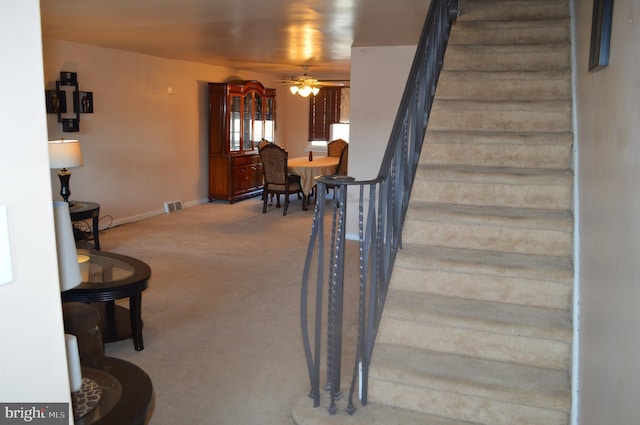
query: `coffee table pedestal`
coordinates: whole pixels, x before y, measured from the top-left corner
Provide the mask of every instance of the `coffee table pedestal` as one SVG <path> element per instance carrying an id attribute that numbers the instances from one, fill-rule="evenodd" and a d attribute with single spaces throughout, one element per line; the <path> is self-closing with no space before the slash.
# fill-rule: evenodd
<path id="1" fill-rule="evenodd" d="M 144 348 L 142 334 L 138 335 L 137 338 L 133 335 L 131 322 L 132 318 L 131 310 L 111 302 L 99 302 L 90 304 L 98 311 L 100 317 L 99 326 L 105 343 L 114 342 L 124 340 L 132 337 L 134 341 L 134 347 L 138 352 Z M 142 330 L 142 320 L 141 322 L 140 330 Z"/>

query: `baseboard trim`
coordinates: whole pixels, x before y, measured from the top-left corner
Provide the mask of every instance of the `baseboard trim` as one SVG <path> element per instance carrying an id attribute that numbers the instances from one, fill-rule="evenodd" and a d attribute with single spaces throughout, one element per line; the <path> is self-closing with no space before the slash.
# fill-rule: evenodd
<path id="1" fill-rule="evenodd" d="M 115 220 L 110 224 L 108 228 L 114 227 L 122 225 L 139 221 L 153 217 L 165 214 L 164 209 L 158 209 L 156 210 L 150 211 L 140 214 L 122 218 Z M 203 204 L 209 202 L 208 198 L 201 198 L 203 199 L 194 200 L 186 202 L 183 202 L 183 209 Z M 107 230 L 102 228 L 99 230 Z"/>

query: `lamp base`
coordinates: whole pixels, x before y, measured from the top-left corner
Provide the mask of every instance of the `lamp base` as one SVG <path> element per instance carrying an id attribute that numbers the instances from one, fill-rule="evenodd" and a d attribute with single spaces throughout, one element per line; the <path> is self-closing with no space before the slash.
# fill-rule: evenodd
<path id="1" fill-rule="evenodd" d="M 62 168 L 57 174 L 58 174 L 60 180 L 61 186 L 60 194 L 65 202 L 68 202 L 69 195 L 71 194 L 69 184 L 71 173 L 66 168 Z"/>

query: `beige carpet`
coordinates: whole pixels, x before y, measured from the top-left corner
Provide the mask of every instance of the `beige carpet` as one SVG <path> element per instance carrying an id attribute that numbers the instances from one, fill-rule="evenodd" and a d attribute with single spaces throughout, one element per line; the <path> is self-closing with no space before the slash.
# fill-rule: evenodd
<path id="1" fill-rule="evenodd" d="M 300 283 L 311 227 L 313 211 L 301 211 L 301 202 L 292 197 L 287 217 L 283 217 L 281 209 L 273 208 L 263 215 L 261 200 L 255 197 L 235 204 L 215 202 L 105 230 L 101 235 L 102 249 L 135 257 L 148 263 L 153 271 L 150 287 L 143 293 L 144 351 L 136 352 L 130 339 L 105 345 L 106 354 L 133 362 L 145 370 L 152 379 L 155 394 L 153 410 L 149 421 L 151 425 L 198 424 L 235 425 L 279 425 L 292 423 L 291 414 L 293 406 L 309 389 L 299 322 Z M 355 242 L 350 242 L 350 249 L 356 248 Z"/>

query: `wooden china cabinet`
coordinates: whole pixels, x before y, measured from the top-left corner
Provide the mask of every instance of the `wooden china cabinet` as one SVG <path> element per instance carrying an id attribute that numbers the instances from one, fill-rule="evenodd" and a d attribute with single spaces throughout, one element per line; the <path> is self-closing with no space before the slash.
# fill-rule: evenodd
<path id="1" fill-rule="evenodd" d="M 263 177 L 262 166 L 257 147 L 262 138 L 273 143 L 275 122 L 275 100 L 276 90 L 267 88 L 257 81 L 234 81 L 226 83 L 209 83 L 209 200 L 224 199 L 232 203 L 242 199 L 261 194 L 263 187 Z"/>

